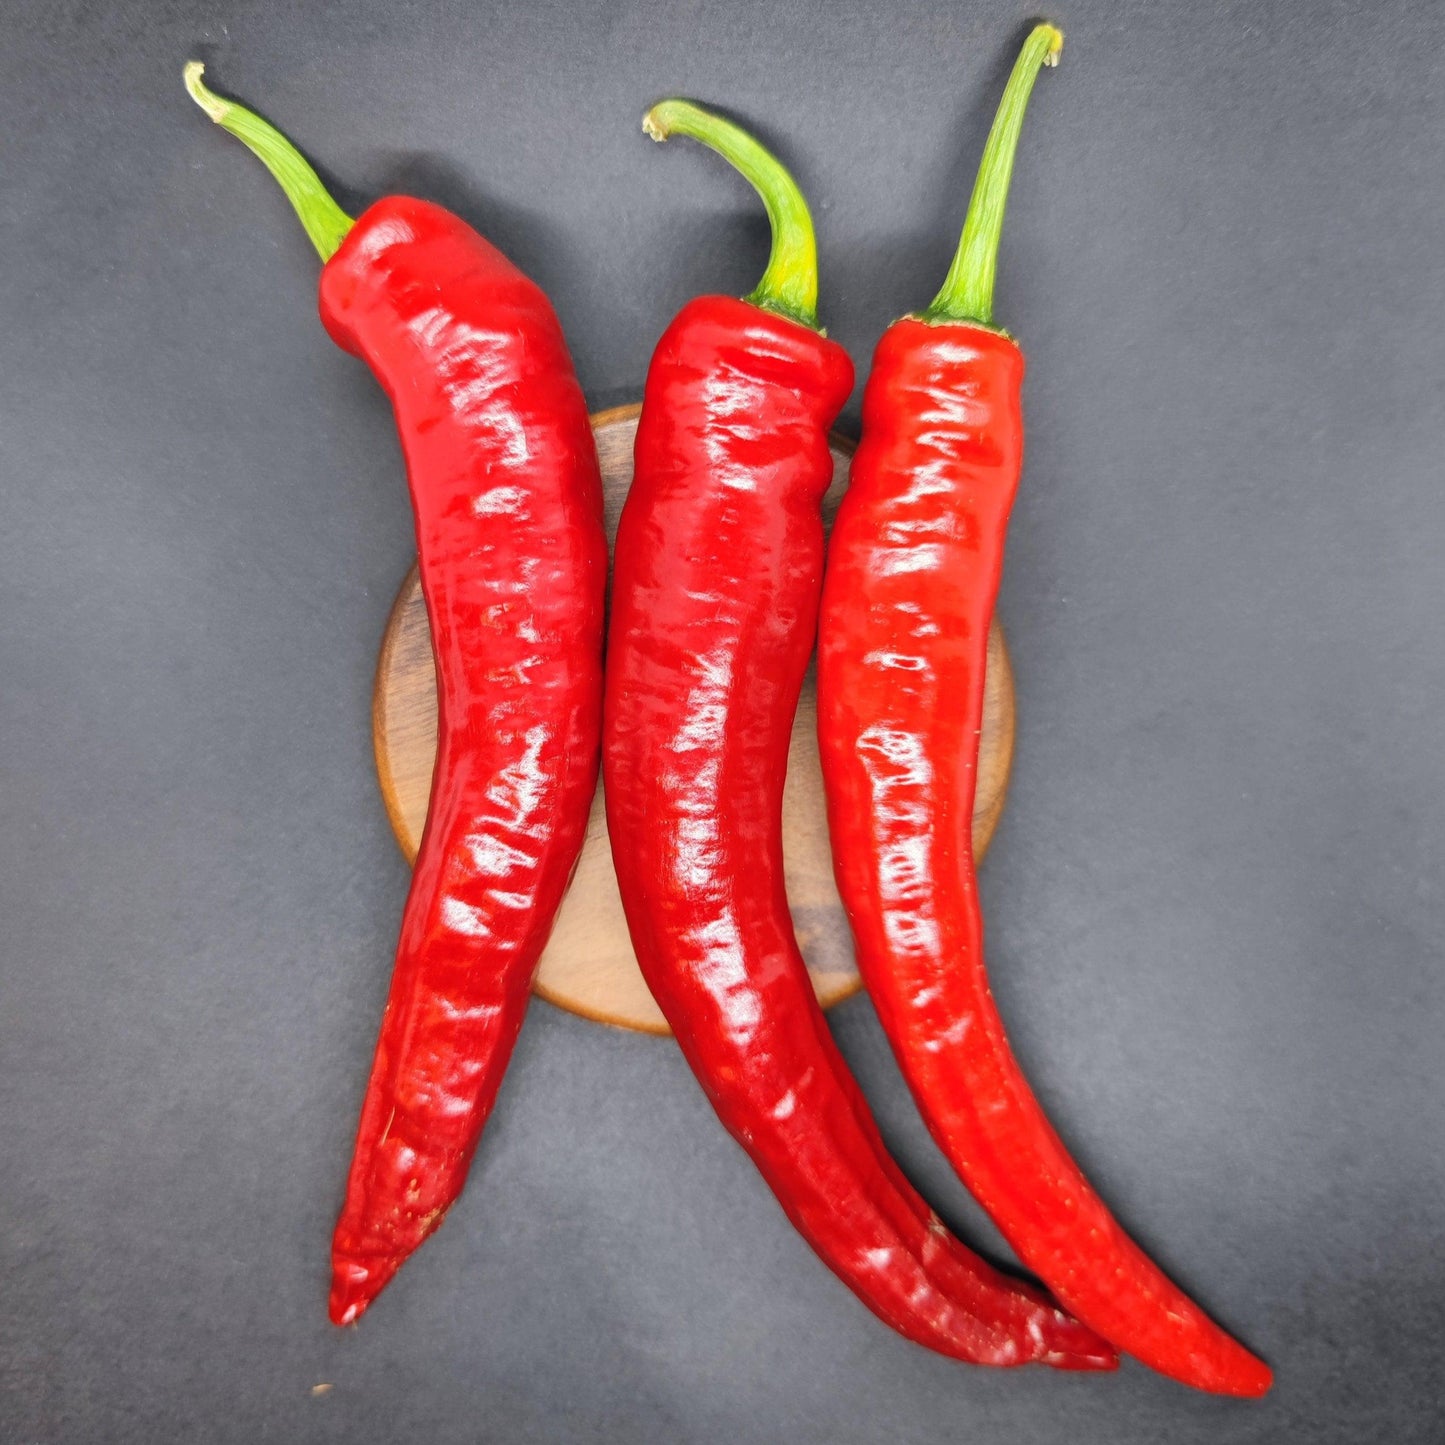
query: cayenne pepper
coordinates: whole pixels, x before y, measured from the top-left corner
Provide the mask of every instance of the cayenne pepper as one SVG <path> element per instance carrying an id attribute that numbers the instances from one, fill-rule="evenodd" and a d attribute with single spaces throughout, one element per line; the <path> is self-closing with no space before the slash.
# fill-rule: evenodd
<path id="1" fill-rule="evenodd" d="M 269 123 L 206 89 L 194 62 L 186 70 L 187 89 L 209 116 L 255 151 L 282 186 L 323 260 L 319 312 L 333 341 L 366 361 L 392 400 L 405 458 L 438 682 L 438 746 L 429 811 L 402 920 L 394 972 L 366 1093 L 342 1212 L 335 1230 L 330 1315 L 337 1325 L 354 1322 L 459 1196 L 522 1022 L 538 960 L 581 847 L 598 766 L 605 559 L 600 475 L 588 413 L 558 321 L 543 291 L 458 217 L 430 203 L 395 195 L 378 201 L 354 222 L 337 207 L 310 166 Z"/>
<path id="2" fill-rule="evenodd" d="M 970 838 L 988 632 L 1001 570 L 1005 532 L 1021 466 L 1023 355 L 1014 341 L 991 324 L 998 242 L 1020 125 L 1039 66 L 1055 63 L 1063 37 L 1050 26 L 1038 26 L 1022 48 L 989 137 L 958 251 L 942 290 L 925 314 L 896 322 L 879 342 L 863 403 L 863 436 L 831 539 L 820 626 L 819 732 L 836 877 L 855 934 L 859 966 L 898 1060 L 933 1136 L 1023 1261 L 1072 1312 L 1122 1349 L 1164 1373 L 1203 1390 L 1251 1397 L 1268 1391 L 1272 1373 L 1170 1282 L 1115 1221 L 1060 1142 L 1015 1062 L 988 986 Z"/>
<path id="3" fill-rule="evenodd" d="M 802 194 L 777 161 L 738 127 L 686 102 L 667 100 L 650 111 L 643 128 L 658 141 L 675 132 L 693 136 L 727 158 L 759 190 L 773 226 L 772 254 L 760 285 L 746 300 L 707 295 L 686 305 L 663 335 L 650 365 L 635 450 L 635 475 L 617 533 L 604 717 L 604 781 L 611 843 L 631 937 L 646 980 L 722 1123 L 750 1155 L 804 1239 L 869 1308 L 907 1337 L 955 1358 L 997 1365 L 1042 1362 L 1065 1369 L 1109 1369 L 1117 1364 L 1113 1351 L 1034 1288 L 1000 1275 L 951 1237 L 894 1164 L 822 1017 L 794 936 L 782 882 L 781 800 L 791 725 L 814 635 L 824 553 L 820 503 L 832 472 L 827 430 L 850 392 L 853 373 L 845 351 L 816 330 L 816 257 L 811 220 Z"/>

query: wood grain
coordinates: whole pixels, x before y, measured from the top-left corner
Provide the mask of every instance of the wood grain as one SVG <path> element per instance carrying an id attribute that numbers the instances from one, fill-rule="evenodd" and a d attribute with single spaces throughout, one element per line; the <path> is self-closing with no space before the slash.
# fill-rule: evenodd
<path id="1" fill-rule="evenodd" d="M 577 871 L 540 966 L 535 991 L 555 1004 L 594 1020 L 663 1035 L 669 1031 L 639 972 L 629 940 L 611 859 L 600 786 Z M 414 567 L 401 586 L 382 639 L 373 703 L 373 734 L 380 789 L 395 835 L 408 860 L 414 859 L 425 821 L 434 761 L 437 719 L 434 665 L 419 578 Z M 860 986 L 847 925 L 832 877 L 816 738 L 816 692 L 810 668 L 794 725 L 784 803 L 786 882 L 797 935 L 820 1001 L 826 1007 L 854 993 Z M 975 853 L 983 856 L 1002 812 L 1013 751 L 1015 707 L 1012 673 L 1002 633 L 996 621 L 990 633 L 978 789 L 973 825 Z M 632 448 L 640 407 L 633 404 L 593 416 L 604 485 L 607 534 L 611 543 L 632 475 Z M 852 443 L 834 435 L 835 478 L 823 506 L 829 524 L 846 483 Z"/>

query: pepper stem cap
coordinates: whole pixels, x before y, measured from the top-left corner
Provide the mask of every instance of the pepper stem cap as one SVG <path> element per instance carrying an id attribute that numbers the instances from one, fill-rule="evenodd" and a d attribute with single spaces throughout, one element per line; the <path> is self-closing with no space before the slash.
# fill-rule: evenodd
<path id="1" fill-rule="evenodd" d="M 987 139 L 959 244 L 943 286 L 921 318 L 930 322 L 972 322 L 991 327 L 999 245 L 1017 146 L 1029 98 L 1041 68 L 1057 66 L 1063 44 L 1063 33 L 1052 24 L 1039 24 L 1030 32 L 1013 67 Z"/>
<path id="2" fill-rule="evenodd" d="M 792 176 L 777 158 L 740 126 L 685 99 L 669 99 L 659 102 L 642 118 L 643 131 L 656 141 L 664 141 L 674 134 L 691 136 L 724 157 L 752 184 L 765 205 L 773 234 L 769 261 L 759 284 L 745 300 L 816 329 L 818 278 L 815 234 L 807 202 Z"/>
<path id="3" fill-rule="evenodd" d="M 330 260 L 354 223 L 352 218 L 341 210 L 307 160 L 282 133 L 258 115 L 238 103 L 216 95 L 203 83 L 204 64 L 193 60 L 183 68 L 185 86 L 192 99 L 217 124 L 240 140 L 264 163 L 286 195 L 323 262 Z"/>

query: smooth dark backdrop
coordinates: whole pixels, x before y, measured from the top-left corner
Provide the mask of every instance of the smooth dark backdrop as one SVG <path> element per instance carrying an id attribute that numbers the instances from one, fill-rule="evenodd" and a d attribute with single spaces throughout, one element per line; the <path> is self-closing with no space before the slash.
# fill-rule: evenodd
<path id="1" fill-rule="evenodd" d="M 1279 1372 L 1265 1404 L 1206 1400 L 1130 1364 L 1114 1379 L 969 1371 L 893 1338 L 810 1255 L 705 1104 L 673 1047 L 534 1006 L 466 1198 L 357 1331 L 324 1322 L 327 1249 L 407 880 L 374 789 L 367 711 L 378 635 L 413 551 L 397 445 L 382 393 L 315 320 L 316 259 L 268 177 L 184 97 L 184 59 L 288 128 L 352 207 L 401 187 L 458 208 L 551 290 L 595 406 L 636 398 L 656 335 L 689 295 L 749 290 L 765 256 L 761 213 L 743 184 L 694 145 L 651 146 L 637 128 L 644 106 L 668 91 L 725 103 L 777 144 L 813 198 L 822 242 L 823 317 L 862 367 L 888 319 L 929 299 L 947 263 L 988 119 L 1031 11 L 1016 4 L 793 0 L 776 3 L 8 3 L 0 27 L 0 1437 L 7 1441 L 986 1442 L 1438 1441 L 1445 1337 L 1442 886 L 1445 869 L 1445 405 L 1445 6 L 1420 3 L 1063 3 L 1064 64 L 1036 88 L 1008 220 L 997 314 L 1027 345 L 1028 458 L 1001 604 L 1017 667 L 1021 726 L 1011 803 L 983 875 L 996 991 L 1019 1052 L 1066 1138 L 1142 1243 Z M 918 1125 L 867 1002 L 839 1008 L 833 1023 L 911 1174 L 970 1237 L 998 1248 Z"/>

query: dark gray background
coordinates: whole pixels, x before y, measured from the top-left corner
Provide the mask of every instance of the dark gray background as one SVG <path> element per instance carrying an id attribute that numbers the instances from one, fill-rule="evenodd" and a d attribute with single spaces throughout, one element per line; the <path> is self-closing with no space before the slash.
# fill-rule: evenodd
<path id="1" fill-rule="evenodd" d="M 1017 665 L 1021 726 L 1011 802 L 984 874 L 995 988 L 1019 1052 L 1066 1138 L 1142 1243 L 1279 1372 L 1265 1404 L 1206 1400 L 1130 1364 L 1113 1379 L 970 1371 L 893 1338 L 813 1259 L 706 1106 L 672 1046 L 534 1007 L 466 1197 L 357 1331 L 325 1323 L 328 1244 L 407 880 L 374 788 L 367 715 L 377 637 L 413 550 L 397 445 L 381 392 L 315 320 L 316 259 L 262 168 L 186 101 L 179 72 L 188 55 L 291 132 L 353 207 L 398 187 L 450 204 L 516 256 L 553 294 L 595 406 L 636 397 L 654 338 L 689 295 L 750 289 L 765 254 L 760 210 L 721 163 L 682 143 L 655 150 L 637 129 L 645 105 L 669 91 L 725 103 L 778 144 L 816 203 L 826 321 L 862 366 L 887 320 L 928 300 L 946 267 L 984 131 L 1030 11 L 974 2 L 610 3 L 8 4 L 0 37 L 0 1438 L 17 1441 L 1150 1442 L 1439 1440 L 1445 1327 L 1442 914 L 1445 676 L 1445 326 L 1445 6 L 1065 2 L 1065 61 L 1034 92 L 1006 235 L 997 314 L 1027 345 L 1029 452 L 1001 605 Z M 865 1000 L 840 1007 L 834 1026 L 912 1175 L 971 1238 L 998 1247 L 923 1135 Z"/>

